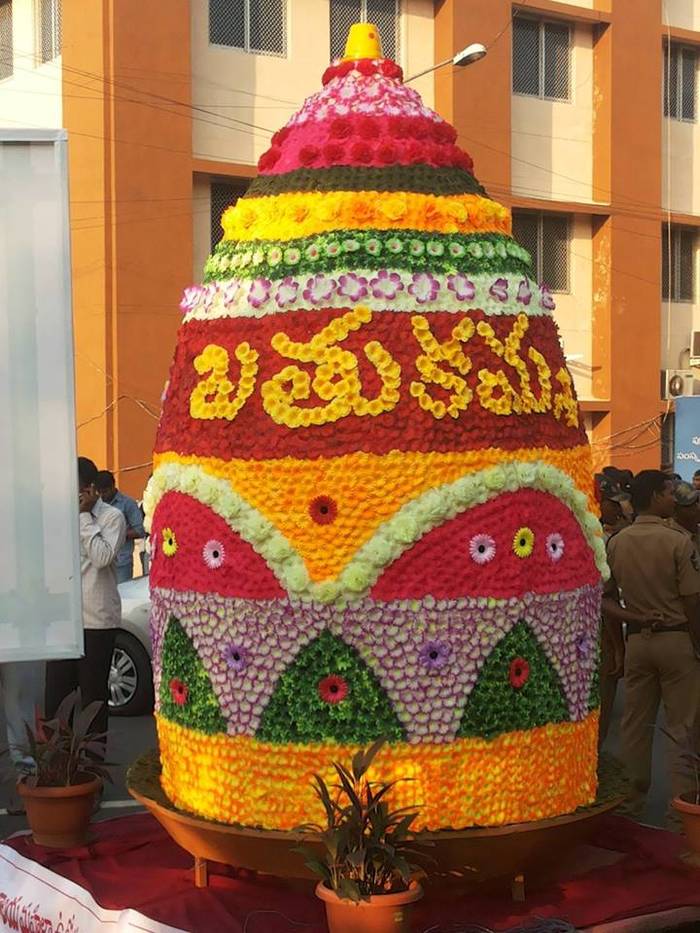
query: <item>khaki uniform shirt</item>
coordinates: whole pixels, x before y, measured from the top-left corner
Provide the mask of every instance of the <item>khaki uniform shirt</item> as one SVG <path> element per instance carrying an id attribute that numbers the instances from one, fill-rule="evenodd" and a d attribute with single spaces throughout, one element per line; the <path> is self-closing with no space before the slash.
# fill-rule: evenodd
<path id="1" fill-rule="evenodd" d="M 126 522 L 121 512 L 98 499 L 90 513 L 80 512 L 80 544 L 82 591 L 83 624 L 85 629 L 106 629 L 119 627 L 121 622 L 121 599 L 117 588 L 116 567 L 117 555 L 125 540 Z"/>
<path id="2" fill-rule="evenodd" d="M 606 592 L 613 594 L 618 587 L 627 609 L 650 621 L 657 620 L 667 625 L 678 625 L 687 623 L 682 597 L 700 594 L 700 568 L 691 536 L 657 516 L 641 515 L 631 525 L 617 533 L 609 540 L 607 554 L 612 576 L 606 587 Z"/>

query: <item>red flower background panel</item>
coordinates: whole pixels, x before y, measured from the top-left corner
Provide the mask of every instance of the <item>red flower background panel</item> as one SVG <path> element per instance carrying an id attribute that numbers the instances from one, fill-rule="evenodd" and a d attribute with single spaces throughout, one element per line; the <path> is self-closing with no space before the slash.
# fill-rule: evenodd
<path id="1" fill-rule="evenodd" d="M 155 510 L 152 525 L 153 558 L 150 579 L 152 586 L 171 589 L 206 593 L 213 592 L 226 596 L 256 599 L 269 599 L 284 596 L 284 591 L 264 559 L 217 514 L 191 497 L 178 492 L 170 492 L 165 495 Z M 210 568 L 204 558 L 204 549 L 212 540 L 222 545 L 225 557 L 220 566 Z M 170 556 L 164 554 L 162 546 L 162 531 L 165 527 L 173 531 L 178 549 Z"/>
<path id="2" fill-rule="evenodd" d="M 527 592 L 547 593 L 577 589 L 587 584 L 596 584 L 600 578 L 591 550 L 575 517 L 563 503 L 551 494 L 526 489 L 513 493 L 505 493 L 486 503 L 469 510 L 428 533 L 386 569 L 372 589 L 372 597 L 383 601 L 431 596 L 444 599 L 481 595 L 503 598 L 520 596 Z M 495 544 L 495 556 L 485 563 L 478 563 L 470 556 L 470 543 L 476 535 L 489 535 Z M 513 538 L 521 527 L 528 527 L 534 534 L 534 549 L 528 558 L 519 558 L 513 551 Z M 548 554 L 547 539 L 553 533 L 559 533 L 563 541 L 561 556 L 556 561 Z"/>
<path id="3" fill-rule="evenodd" d="M 275 422 L 262 406 L 261 386 L 286 366 L 294 366 L 314 377 L 316 364 L 295 362 L 271 348 L 271 337 L 282 331 L 294 341 L 305 342 L 345 311 L 316 311 L 296 311 L 259 318 L 235 318 L 189 322 L 181 327 L 169 386 L 156 442 L 156 452 L 172 451 L 224 458 L 264 459 L 288 456 L 308 458 L 321 455 L 339 455 L 359 450 L 381 454 L 393 450 L 442 452 L 498 446 L 504 449 L 543 445 L 563 450 L 586 442 L 583 427 L 572 428 L 549 412 L 499 416 L 483 407 L 475 391 L 468 408 L 455 419 L 449 416 L 439 419 L 422 409 L 409 391 L 411 381 L 420 380 L 415 361 L 422 351 L 413 334 L 410 313 L 376 312 L 372 319 L 337 345 L 355 354 L 365 398 L 376 398 L 382 386 L 376 368 L 368 361 L 363 348 L 371 341 L 379 341 L 401 367 L 400 400 L 394 409 L 375 416 L 350 414 L 326 425 L 290 428 Z M 225 347 L 231 360 L 230 377 L 235 387 L 241 370 L 233 352 L 244 341 L 259 353 L 256 387 L 234 419 L 193 419 L 190 414 L 190 394 L 203 377 L 194 370 L 194 360 L 209 343 Z M 543 353 L 554 375 L 565 364 L 555 325 L 550 317 L 529 318 L 529 328 L 522 342 L 521 356 L 526 359 L 530 345 Z M 479 369 L 504 370 L 517 392 L 517 373 L 492 352 L 477 333 L 464 346 L 464 351 L 472 360 L 472 371 L 465 379 L 472 390 L 477 389 Z M 438 311 L 425 316 L 435 337 L 443 343 L 464 315 Z M 513 328 L 515 316 L 489 316 L 488 320 L 499 339 L 504 340 Z M 450 394 L 438 385 L 427 385 L 432 397 L 447 402 Z M 533 391 L 540 396 L 535 365 L 527 361 Z M 326 404 L 312 393 L 310 400 L 295 403 L 301 408 Z M 475 323 L 487 317 L 481 311 L 469 315 Z M 553 394 L 561 388 L 553 375 Z M 450 373 L 449 363 L 439 363 L 441 369 Z"/>

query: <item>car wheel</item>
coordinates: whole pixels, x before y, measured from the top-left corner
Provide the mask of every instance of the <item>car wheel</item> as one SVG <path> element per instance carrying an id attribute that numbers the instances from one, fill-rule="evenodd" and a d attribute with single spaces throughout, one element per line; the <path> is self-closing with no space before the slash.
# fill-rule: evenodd
<path id="1" fill-rule="evenodd" d="M 119 631 L 116 637 L 109 677 L 109 711 L 111 715 L 127 716 L 148 714 L 153 710 L 153 692 L 151 663 L 147 653 L 138 640 L 128 632 Z"/>

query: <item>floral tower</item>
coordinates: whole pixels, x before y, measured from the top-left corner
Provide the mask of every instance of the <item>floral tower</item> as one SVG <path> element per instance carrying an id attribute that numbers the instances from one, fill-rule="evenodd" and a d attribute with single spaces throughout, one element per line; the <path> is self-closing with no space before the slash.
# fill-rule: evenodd
<path id="1" fill-rule="evenodd" d="M 345 58 L 327 68 L 322 86 L 273 138 L 247 194 L 223 214 L 224 236 L 205 266 L 205 285 L 189 288 L 157 437 L 153 476 L 146 498 L 152 524 L 152 620 L 157 719 L 164 791 L 179 808 L 208 818 L 266 828 L 290 828 L 317 815 L 310 778 L 379 736 L 388 738 L 374 765 L 375 778 L 411 777 L 394 790 L 396 803 L 422 806 L 417 824 L 431 829 L 528 821 L 570 812 L 596 796 L 596 642 L 604 553 L 595 516 L 590 453 L 545 287 L 532 282 L 529 255 L 510 237 L 510 214 L 481 187 L 451 125 L 425 106 L 394 63 L 383 58 L 374 26 L 352 29 Z"/>

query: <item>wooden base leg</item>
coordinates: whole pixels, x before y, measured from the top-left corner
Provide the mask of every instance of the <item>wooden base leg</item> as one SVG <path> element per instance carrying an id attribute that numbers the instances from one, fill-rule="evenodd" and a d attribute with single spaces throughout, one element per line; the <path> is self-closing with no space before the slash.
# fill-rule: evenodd
<path id="1" fill-rule="evenodd" d="M 198 857 L 195 857 L 194 868 L 194 882 L 196 888 L 203 888 L 208 886 L 208 864 L 206 859 Z"/>
<path id="2" fill-rule="evenodd" d="M 512 900 L 516 902 L 524 902 L 526 898 L 525 893 L 525 878 L 523 873 L 519 873 L 512 878 L 511 886 Z"/>

